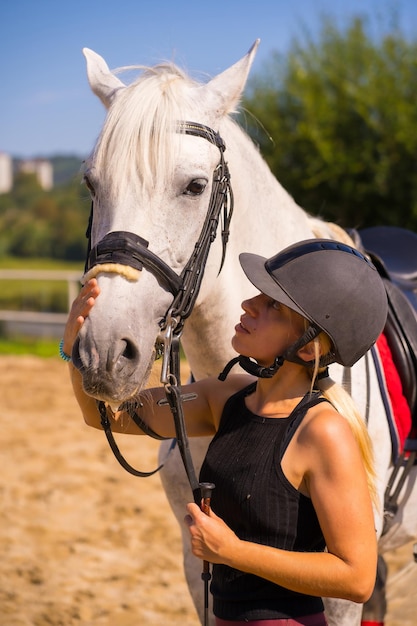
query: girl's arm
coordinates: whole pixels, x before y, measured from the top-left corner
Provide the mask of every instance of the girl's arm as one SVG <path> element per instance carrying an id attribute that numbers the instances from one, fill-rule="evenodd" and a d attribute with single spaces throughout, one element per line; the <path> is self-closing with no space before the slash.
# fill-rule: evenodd
<path id="1" fill-rule="evenodd" d="M 222 384 L 215 379 L 207 379 L 190 384 L 182 386 L 181 390 L 182 394 L 192 394 L 192 399 L 183 403 L 184 418 L 188 436 L 212 436 L 215 432 L 213 409 L 210 401 L 211 387 Z M 133 409 L 139 418 L 158 435 L 169 438 L 176 436 L 173 418 L 170 408 L 166 401 L 165 391 L 163 387 L 155 387 L 141 392 L 131 401 L 135 405 Z M 95 399 L 85 393 L 82 386 L 82 378 L 80 372 L 70 363 L 73 389 L 85 421 L 88 425 L 102 430 L 100 415 Z M 107 414 L 113 432 L 126 434 L 143 435 L 147 434 L 135 422 L 126 410 L 112 412 L 108 407 Z"/>
<path id="2" fill-rule="evenodd" d="M 184 415 L 188 436 L 205 436 L 214 434 L 226 399 L 249 382 L 250 378 L 244 374 L 239 376 L 230 376 L 226 382 L 221 382 L 214 378 L 209 378 L 181 387 L 182 394 L 193 394 L 193 399 L 183 403 Z M 137 406 L 135 410 L 141 420 L 159 435 L 165 437 L 175 437 L 175 429 L 171 411 L 165 400 L 165 391 L 163 387 L 143 390 L 133 400 Z M 91 311 L 100 292 L 97 279 L 91 279 L 82 288 L 71 308 L 65 330 L 63 348 L 65 353 L 71 355 L 74 342 L 86 318 Z M 69 366 L 71 380 L 75 396 L 82 412 L 85 422 L 90 426 L 101 429 L 101 420 L 95 399 L 84 392 L 81 374 L 70 361 Z M 145 434 L 135 423 L 126 411 L 114 412 L 107 410 L 113 432 L 141 435 Z"/>

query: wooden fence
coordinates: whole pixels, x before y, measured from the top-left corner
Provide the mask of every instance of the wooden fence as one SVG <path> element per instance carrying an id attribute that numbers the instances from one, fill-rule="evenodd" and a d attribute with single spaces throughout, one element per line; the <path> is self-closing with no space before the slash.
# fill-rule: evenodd
<path id="1" fill-rule="evenodd" d="M 35 336 L 61 337 L 68 313 L 39 312 L 31 311 L 20 311 L 0 310 L 0 321 L 2 324 L 4 334 L 18 334 Z M 63 281 L 67 283 L 67 306 L 68 312 L 72 303 L 78 292 L 81 275 L 81 272 L 65 270 L 26 270 L 0 269 L 0 281 L 4 280 L 39 281 Z"/>

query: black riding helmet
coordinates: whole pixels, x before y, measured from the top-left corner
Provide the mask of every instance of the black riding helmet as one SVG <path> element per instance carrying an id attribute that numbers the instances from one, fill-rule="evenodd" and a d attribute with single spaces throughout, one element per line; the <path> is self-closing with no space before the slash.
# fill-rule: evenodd
<path id="1" fill-rule="evenodd" d="M 320 366 L 325 366 L 334 361 L 349 367 L 359 360 L 375 342 L 384 328 L 387 315 L 387 300 L 384 285 L 374 265 L 356 249 L 342 243 L 327 239 L 310 239 L 291 245 L 269 259 L 250 253 L 242 253 L 239 258 L 246 276 L 258 290 L 297 312 L 311 322 L 305 334 L 282 355 L 278 356 L 270 368 L 252 367 L 253 362 L 245 357 L 237 357 L 241 366 L 258 376 L 272 376 L 286 359 L 308 365 L 296 356 L 296 352 L 323 331 L 330 337 L 333 351 L 320 360 Z"/>

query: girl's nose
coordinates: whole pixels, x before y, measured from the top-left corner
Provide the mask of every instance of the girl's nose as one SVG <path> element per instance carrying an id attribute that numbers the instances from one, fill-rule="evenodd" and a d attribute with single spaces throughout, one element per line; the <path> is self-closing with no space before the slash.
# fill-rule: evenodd
<path id="1" fill-rule="evenodd" d="M 248 299 L 244 300 L 241 305 L 242 308 L 245 312 L 246 313 L 250 315 L 255 315 L 258 307 L 258 303 L 261 296 L 261 294 L 258 295 Z"/>

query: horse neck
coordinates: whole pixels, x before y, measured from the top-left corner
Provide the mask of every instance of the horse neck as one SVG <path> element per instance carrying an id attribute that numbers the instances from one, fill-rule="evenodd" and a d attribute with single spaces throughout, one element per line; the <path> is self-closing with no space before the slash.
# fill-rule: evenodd
<path id="1" fill-rule="evenodd" d="M 312 232 L 308 214 L 298 205 L 273 174 L 258 150 L 248 136 L 238 128 L 228 126 L 227 131 L 233 136 L 225 138 L 228 149 L 226 153 L 231 173 L 231 178 L 235 199 L 235 213 L 232 223 L 231 253 L 237 255 L 243 251 L 251 251 L 266 256 L 270 256 L 295 241 L 312 236 Z"/>

